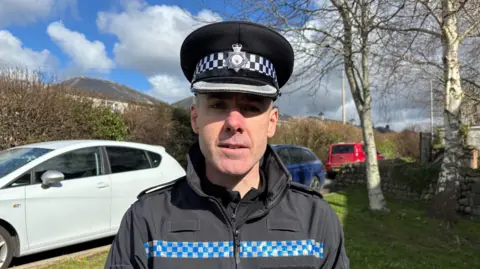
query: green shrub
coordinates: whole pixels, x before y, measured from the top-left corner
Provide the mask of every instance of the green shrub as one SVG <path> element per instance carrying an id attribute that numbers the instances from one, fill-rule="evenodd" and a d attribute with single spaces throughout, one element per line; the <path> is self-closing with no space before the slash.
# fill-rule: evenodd
<path id="1" fill-rule="evenodd" d="M 393 167 L 392 175 L 395 182 L 396 181 L 406 183 L 412 190 L 420 194 L 424 191 L 428 191 L 428 190 L 432 183 L 435 183 L 438 178 L 440 170 L 440 164 L 423 164 L 416 162 L 414 163 L 410 163 L 398 164 Z"/>
<path id="2" fill-rule="evenodd" d="M 129 130 L 127 125 L 121 116 L 117 113 L 106 107 L 97 107 L 88 111 L 89 113 L 85 115 L 91 126 L 92 130 L 92 137 L 97 139 L 118 140 L 129 140 Z"/>
<path id="3" fill-rule="evenodd" d="M 174 107 L 172 111 L 171 120 L 172 124 L 166 147 L 167 150 L 185 169 L 187 165 L 187 156 L 189 148 L 198 140 L 197 135 L 193 131 L 191 126 L 190 117 L 189 111 L 185 109 L 177 107 Z"/>
<path id="4" fill-rule="evenodd" d="M 396 148 L 396 146 L 391 139 L 385 139 L 377 143 L 377 149 L 384 157 L 388 159 L 392 159 L 398 157 L 398 152 Z"/>

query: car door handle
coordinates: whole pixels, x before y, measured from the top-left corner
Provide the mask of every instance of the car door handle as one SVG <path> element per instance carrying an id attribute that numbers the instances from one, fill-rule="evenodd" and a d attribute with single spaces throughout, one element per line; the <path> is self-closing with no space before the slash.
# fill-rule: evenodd
<path id="1" fill-rule="evenodd" d="M 109 184 L 104 182 L 100 182 L 98 183 L 97 184 L 97 188 L 105 188 L 109 186 Z"/>

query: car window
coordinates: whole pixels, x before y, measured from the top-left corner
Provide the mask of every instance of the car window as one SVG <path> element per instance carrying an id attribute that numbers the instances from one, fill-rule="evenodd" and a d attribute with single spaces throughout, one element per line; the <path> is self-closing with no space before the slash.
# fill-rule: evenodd
<path id="1" fill-rule="evenodd" d="M 151 168 L 150 164 L 147 157 L 146 152 L 143 150 L 133 148 L 123 147 L 106 147 L 107 152 L 110 163 L 112 173 L 120 173 Z"/>
<path id="2" fill-rule="evenodd" d="M 18 187 L 30 185 L 31 181 L 31 174 L 32 173 L 28 172 L 19 177 L 11 183 L 6 186 L 6 188 L 9 188 Z"/>
<path id="3" fill-rule="evenodd" d="M 34 175 L 36 184 L 41 182 L 41 175 L 48 170 L 56 170 L 64 174 L 64 178 L 65 180 L 82 178 L 96 176 L 102 174 L 101 165 L 101 160 L 100 149 L 97 147 L 89 147 L 68 152 L 55 157 L 35 167 L 35 171 Z"/>
<path id="4" fill-rule="evenodd" d="M 159 166 L 161 162 L 162 158 L 162 156 L 160 154 L 148 151 L 147 152 L 147 153 L 149 156 L 152 163 L 152 167 L 155 168 Z"/>
<path id="5" fill-rule="evenodd" d="M 317 159 L 316 155 L 312 154 L 314 153 L 306 149 L 302 149 L 303 161 L 304 162 L 312 162 L 317 160 Z"/>
<path id="6" fill-rule="evenodd" d="M 334 154 L 339 154 L 354 153 L 354 149 L 353 145 L 336 145 L 332 147 L 331 153 Z"/>
<path id="7" fill-rule="evenodd" d="M 290 154 L 291 158 L 291 162 L 294 163 L 300 163 L 304 162 L 304 160 L 303 153 L 301 148 L 297 148 L 293 147 L 289 149 Z"/>
<path id="8" fill-rule="evenodd" d="M 278 154 L 284 165 L 288 165 L 291 164 L 291 160 L 290 155 L 288 151 L 288 148 L 282 148 L 278 150 Z"/>

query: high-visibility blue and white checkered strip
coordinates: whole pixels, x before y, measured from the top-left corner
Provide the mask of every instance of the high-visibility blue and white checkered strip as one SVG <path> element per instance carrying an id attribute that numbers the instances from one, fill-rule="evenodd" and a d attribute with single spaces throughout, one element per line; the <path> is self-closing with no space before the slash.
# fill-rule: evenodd
<path id="1" fill-rule="evenodd" d="M 218 258 L 233 257 L 233 242 L 229 241 L 209 242 L 173 242 L 156 240 L 151 242 L 145 243 L 145 247 L 147 258 L 152 257 L 182 258 Z"/>
<path id="2" fill-rule="evenodd" d="M 241 242 L 240 257 L 244 258 L 257 257 L 282 257 L 305 256 L 314 256 L 318 258 L 323 258 L 324 254 L 324 247 L 323 243 L 319 243 L 314 240 L 294 240 L 290 241 L 251 241 Z"/>
<path id="3" fill-rule="evenodd" d="M 245 64 L 240 68 L 261 73 L 273 78 L 276 82 L 277 78 L 276 71 L 274 67 L 272 62 L 268 59 L 262 56 L 246 52 L 245 56 L 247 60 Z M 228 52 L 216 52 L 208 55 L 204 57 L 197 63 L 194 75 L 195 76 L 206 71 L 210 71 L 216 69 L 222 69 L 227 67 Z"/>
<path id="4" fill-rule="evenodd" d="M 147 258 L 154 257 L 177 258 L 226 258 L 233 257 L 234 245 L 233 241 L 207 242 L 173 242 L 157 240 L 151 242 L 145 243 L 145 249 Z M 306 256 L 313 256 L 320 258 L 324 258 L 324 244 L 311 240 L 293 240 L 289 241 L 244 241 L 240 242 L 240 258 L 270 257 L 283 257 Z"/>

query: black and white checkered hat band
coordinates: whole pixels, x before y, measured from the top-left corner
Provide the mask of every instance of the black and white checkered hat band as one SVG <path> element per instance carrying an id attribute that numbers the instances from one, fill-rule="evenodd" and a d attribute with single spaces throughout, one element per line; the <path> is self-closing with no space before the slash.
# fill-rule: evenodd
<path id="1" fill-rule="evenodd" d="M 265 58 L 265 57 L 249 53 L 245 53 L 247 61 L 242 67 L 241 69 L 244 69 L 261 73 L 266 75 L 270 77 L 277 83 L 277 79 L 275 70 L 272 62 Z M 228 52 L 217 52 L 204 57 L 197 64 L 196 69 L 194 75 L 194 79 L 198 75 L 206 71 L 210 71 L 215 69 L 219 69 L 228 68 L 227 64 Z"/>

